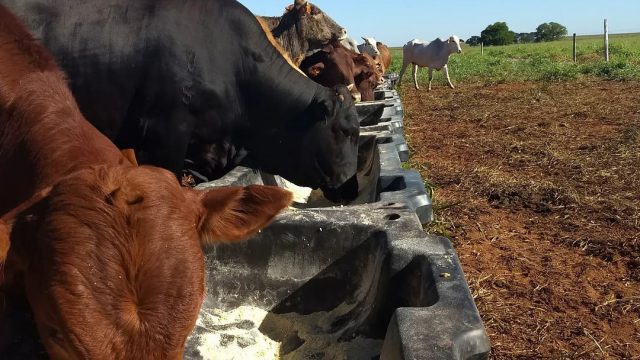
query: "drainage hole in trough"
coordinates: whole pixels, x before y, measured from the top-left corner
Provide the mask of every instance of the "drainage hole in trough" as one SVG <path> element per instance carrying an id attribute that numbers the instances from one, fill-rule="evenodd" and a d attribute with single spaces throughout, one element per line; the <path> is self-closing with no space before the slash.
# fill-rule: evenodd
<path id="1" fill-rule="evenodd" d="M 395 214 L 390 214 L 386 216 L 385 215 L 385 219 L 391 221 L 398 220 L 401 216 L 398 214 L 397 214 L 393 213 Z"/>

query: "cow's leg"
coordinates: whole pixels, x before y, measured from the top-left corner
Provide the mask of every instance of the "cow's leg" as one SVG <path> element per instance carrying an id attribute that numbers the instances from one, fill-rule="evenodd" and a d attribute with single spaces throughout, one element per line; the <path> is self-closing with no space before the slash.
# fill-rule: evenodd
<path id="1" fill-rule="evenodd" d="M 418 66 L 417 64 L 413 64 L 413 73 L 414 85 L 416 90 L 419 90 L 419 88 L 417 80 L 417 76 Z"/>
<path id="2" fill-rule="evenodd" d="M 431 88 L 433 76 L 433 68 L 429 67 L 428 72 L 428 82 L 429 80 L 428 87 L 428 91 L 431 91 Z"/>
<path id="3" fill-rule="evenodd" d="M 399 76 L 398 80 L 396 84 L 396 87 L 399 88 L 403 78 L 404 74 L 409 63 L 407 60 L 406 62 L 403 58 L 403 63 Z"/>
<path id="4" fill-rule="evenodd" d="M 454 86 L 451 81 L 450 78 L 448 70 L 448 66 L 445 64 L 443 68 L 446 79 L 450 88 L 453 89 L 454 89 Z"/>

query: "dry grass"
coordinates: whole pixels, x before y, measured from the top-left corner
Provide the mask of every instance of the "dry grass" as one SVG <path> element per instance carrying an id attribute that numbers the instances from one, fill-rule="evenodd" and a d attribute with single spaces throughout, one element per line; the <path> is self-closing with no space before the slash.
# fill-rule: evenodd
<path id="1" fill-rule="evenodd" d="M 465 85 L 453 91 L 438 85 L 433 92 L 417 92 L 407 86 L 402 89 L 403 100 L 407 111 L 405 129 L 413 151 L 411 164 L 435 185 L 434 195 L 439 219 L 429 230 L 447 235 L 454 241 L 474 296 L 492 341 L 494 359 L 561 358 L 640 359 L 640 183 L 640 84 L 602 81 L 579 82 L 547 84 L 541 83 L 505 84 L 493 86 Z"/>

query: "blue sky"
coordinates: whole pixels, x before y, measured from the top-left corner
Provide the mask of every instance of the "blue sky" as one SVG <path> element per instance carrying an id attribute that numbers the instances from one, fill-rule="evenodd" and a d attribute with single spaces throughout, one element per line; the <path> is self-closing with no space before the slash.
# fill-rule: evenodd
<path id="1" fill-rule="evenodd" d="M 478 35 L 488 25 L 498 21 L 505 21 L 514 32 L 533 32 L 538 25 L 545 22 L 555 21 L 567 27 L 569 33 L 586 34 L 597 34 L 603 32 L 603 19 L 608 18 L 610 33 L 640 32 L 640 0 L 499 0 L 460 0 L 456 1 L 402 0 L 371 0 L 367 1 L 323 0 L 312 1 L 348 30 L 349 34 L 359 42 L 361 36 L 371 36 L 391 46 L 399 46 L 414 38 L 430 40 L 455 34 L 465 39 L 473 35 Z M 241 0 L 239 1 L 257 15 L 280 15 L 286 6 L 294 1 L 266 0 Z"/>

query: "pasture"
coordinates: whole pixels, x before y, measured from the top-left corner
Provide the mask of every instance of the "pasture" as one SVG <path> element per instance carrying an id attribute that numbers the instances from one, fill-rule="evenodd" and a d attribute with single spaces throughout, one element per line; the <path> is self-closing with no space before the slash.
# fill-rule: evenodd
<path id="1" fill-rule="evenodd" d="M 519 44 L 504 46 L 485 47 L 483 56 L 479 45 L 474 47 L 463 44 L 464 54 L 451 56 L 449 61 L 450 75 L 453 83 L 494 84 L 527 81 L 560 81 L 581 79 L 587 77 L 596 77 L 609 80 L 640 81 L 640 34 L 610 35 L 610 63 L 603 62 L 604 49 L 602 36 L 579 36 L 577 40 L 577 65 L 572 62 L 572 39 L 545 43 Z M 402 63 L 402 47 L 390 49 L 394 60 L 390 71 L 399 73 Z M 434 85 L 442 81 L 442 73 L 434 72 Z M 419 69 L 419 81 L 427 79 L 427 71 Z"/>
<path id="2" fill-rule="evenodd" d="M 492 359 L 585 358 L 607 359 L 640 357 L 640 35 L 611 35 L 611 63 L 602 62 L 602 37 L 580 37 L 578 43 L 578 64 L 572 62 L 571 40 L 548 43 L 486 48 L 482 57 L 479 47 L 464 47 L 465 55 L 451 55 L 449 66 L 455 90 L 447 88 L 441 72 L 434 73 L 433 92 L 415 91 L 408 70 L 400 90 L 405 108 L 405 135 L 412 151 L 410 166 L 419 170 L 432 188 L 437 219 L 426 231 L 448 236 L 454 243 L 492 343 Z M 394 61 L 391 71 L 400 71 L 402 49 L 393 49 Z M 419 81 L 426 85 L 427 69 L 421 69 Z"/>

